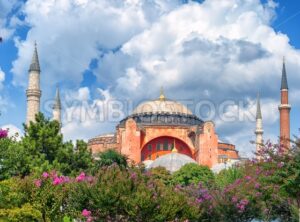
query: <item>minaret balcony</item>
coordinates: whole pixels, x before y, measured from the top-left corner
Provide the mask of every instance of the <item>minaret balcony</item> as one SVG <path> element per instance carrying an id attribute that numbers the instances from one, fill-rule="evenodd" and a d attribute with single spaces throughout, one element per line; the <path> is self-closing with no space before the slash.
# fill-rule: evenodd
<path id="1" fill-rule="evenodd" d="M 289 109 L 290 110 L 291 109 L 291 105 L 289 104 L 280 104 L 278 107 L 279 110 L 284 109 Z"/>
<path id="2" fill-rule="evenodd" d="M 263 134 L 264 132 L 265 131 L 261 129 L 257 129 L 256 131 L 255 129 L 255 134 Z"/>
<path id="3" fill-rule="evenodd" d="M 26 93 L 27 97 L 33 96 L 37 97 L 41 97 L 41 90 L 35 89 L 29 89 L 25 91 L 27 92 Z"/>

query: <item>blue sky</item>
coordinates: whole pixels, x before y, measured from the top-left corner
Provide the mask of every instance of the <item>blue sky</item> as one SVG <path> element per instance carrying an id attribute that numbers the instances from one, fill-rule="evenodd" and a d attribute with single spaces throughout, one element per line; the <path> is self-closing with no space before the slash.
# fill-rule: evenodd
<path id="1" fill-rule="evenodd" d="M 254 121 L 246 117 L 255 112 L 255 99 L 257 91 L 261 92 L 265 134 L 265 139 L 276 141 L 278 134 L 278 109 L 282 55 L 286 57 L 292 109 L 291 114 L 291 133 L 297 135 L 300 127 L 300 91 L 298 87 L 300 79 L 300 4 L 299 0 L 283 1 L 208 0 L 204 1 L 146 0 L 117 0 L 113 1 L 81 0 L 34 1 L 0 0 L 0 34 L 3 38 L 0 48 L 0 108 L 1 112 L 0 125 L 21 132 L 26 113 L 26 100 L 25 93 L 28 77 L 28 71 L 33 49 L 33 41 L 37 41 L 42 71 L 41 76 L 42 92 L 42 111 L 50 118 L 52 113 L 49 108 L 55 93 L 55 85 L 60 84 L 64 108 L 63 131 L 66 139 L 87 139 L 99 134 L 113 131 L 119 119 L 131 112 L 124 109 L 118 118 L 106 118 L 102 122 L 98 118 L 88 116 L 87 112 L 95 111 L 93 107 L 113 101 L 121 101 L 122 105 L 134 107 L 140 102 L 158 97 L 160 87 L 164 86 L 167 97 L 187 103 L 193 111 L 205 119 L 205 109 L 197 113 L 197 104 L 202 101 L 208 101 L 214 104 L 217 114 L 210 116 L 216 125 L 220 139 L 234 143 L 243 154 L 251 153 L 254 147 L 248 142 L 254 139 Z M 227 104 L 221 115 L 219 111 L 222 105 Z M 100 108 L 96 114 L 105 112 Z M 231 121 L 226 117 L 235 117 Z M 113 108 L 108 106 L 109 113 Z"/>

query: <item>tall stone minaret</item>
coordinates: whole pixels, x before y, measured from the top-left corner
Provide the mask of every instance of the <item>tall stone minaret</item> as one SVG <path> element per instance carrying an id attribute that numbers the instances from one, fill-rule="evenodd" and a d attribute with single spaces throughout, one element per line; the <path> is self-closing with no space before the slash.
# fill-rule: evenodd
<path id="1" fill-rule="evenodd" d="M 55 103 L 53 107 L 53 120 L 55 120 L 59 122 L 61 125 L 61 103 L 60 96 L 59 87 L 57 86 L 55 99 Z"/>
<path id="2" fill-rule="evenodd" d="M 279 105 L 280 119 L 280 144 L 284 146 L 285 148 L 289 148 L 290 146 L 290 113 L 291 107 L 288 100 L 288 87 L 286 70 L 285 65 L 285 60 L 283 59 L 282 75 L 281 84 L 281 104 Z"/>
<path id="3" fill-rule="evenodd" d="M 258 92 L 257 97 L 257 104 L 256 121 L 256 128 L 255 132 L 256 136 L 256 152 L 259 152 L 263 145 L 263 130 L 262 117 L 260 103 L 260 97 Z"/>
<path id="4" fill-rule="evenodd" d="M 33 55 L 31 64 L 29 70 L 29 78 L 28 89 L 26 90 L 27 102 L 27 109 L 26 124 L 29 125 L 31 121 L 35 122 L 35 115 L 39 113 L 40 109 L 40 99 L 41 95 L 40 84 L 40 68 L 38 56 L 37 47 L 36 42 L 35 44 L 34 53 Z"/>

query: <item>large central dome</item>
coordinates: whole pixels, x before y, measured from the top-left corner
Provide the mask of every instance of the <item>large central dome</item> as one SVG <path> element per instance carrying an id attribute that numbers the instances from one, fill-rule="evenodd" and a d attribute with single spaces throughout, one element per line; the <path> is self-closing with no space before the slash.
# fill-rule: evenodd
<path id="1" fill-rule="evenodd" d="M 118 126 L 123 128 L 127 119 L 131 118 L 139 124 L 148 125 L 199 125 L 204 122 L 196 116 L 184 105 L 178 102 L 172 100 L 166 99 L 162 90 L 159 99 L 144 102 L 139 105 L 133 110 L 132 114 L 121 120 Z"/>
<path id="2" fill-rule="evenodd" d="M 163 114 L 167 113 L 172 114 L 178 114 L 193 115 L 193 113 L 184 105 L 178 102 L 170 100 L 165 98 L 164 94 L 161 92 L 159 99 L 144 102 L 137 106 L 134 110 L 132 114 L 134 115 L 137 114 L 149 113 L 156 114 Z"/>

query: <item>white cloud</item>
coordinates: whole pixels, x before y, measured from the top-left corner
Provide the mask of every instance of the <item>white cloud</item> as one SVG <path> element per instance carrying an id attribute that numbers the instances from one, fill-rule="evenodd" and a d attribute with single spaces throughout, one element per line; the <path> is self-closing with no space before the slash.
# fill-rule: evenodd
<path id="1" fill-rule="evenodd" d="M 81 88 L 77 91 L 72 94 L 76 96 L 69 96 L 66 101 L 64 109 L 62 133 L 64 134 L 65 140 L 78 139 L 82 139 L 87 140 L 99 134 L 104 133 L 108 131 L 114 131 L 114 127 L 121 119 L 125 117 L 125 114 L 116 107 L 114 106 L 122 106 L 122 103 L 116 100 L 110 94 L 108 90 L 103 90 L 98 88 L 100 98 L 92 100 L 89 100 L 90 92 L 88 88 Z"/>
<path id="2" fill-rule="evenodd" d="M 264 6 L 258 1 L 243 1 L 235 0 L 225 1 L 207 0 L 202 4 L 192 3 L 178 8 L 163 16 L 156 22 L 142 33 L 135 36 L 123 46 L 121 52 L 114 55 L 110 55 L 103 59 L 99 69 L 96 73 L 101 81 L 108 76 L 114 76 L 116 80 L 111 81 L 113 95 L 138 100 L 158 94 L 159 86 L 165 86 L 167 95 L 174 99 L 188 98 L 195 101 L 209 98 L 214 103 L 219 105 L 225 100 L 233 98 L 237 101 L 247 102 L 247 98 L 255 98 L 255 94 L 259 90 L 264 92 L 262 103 L 266 131 L 270 129 L 269 137 L 275 138 L 274 133 L 278 120 L 278 102 L 282 55 L 288 55 L 287 62 L 289 81 L 295 88 L 300 80 L 300 53 L 290 45 L 288 37 L 281 33 L 276 33 L 270 25 L 273 18 L 275 5 L 270 3 Z M 245 142 L 245 136 L 247 142 L 253 139 L 255 123 L 245 119 L 228 124 L 215 117 L 216 124 L 220 137 L 229 138 L 239 146 Z M 127 75 L 127 70 L 133 69 L 143 74 L 139 80 L 140 84 L 132 91 L 132 84 L 119 84 Z M 113 64 L 114 61 L 118 68 L 111 69 L 105 64 Z M 128 61 L 127 65 L 122 64 L 119 60 Z M 249 107 L 241 112 L 248 111 Z"/>
<path id="3" fill-rule="evenodd" d="M 22 5 L 23 4 L 22 1 L 14 0 L 7 0 L 5 1 L 0 1 L 0 29 L 1 37 L 5 40 L 10 38 L 13 34 L 15 30 L 16 26 L 21 24 L 21 22 L 18 18 L 18 10 Z M 10 16 L 10 13 L 13 11 L 11 10 L 15 10 L 16 11 L 14 16 Z"/>
<path id="4" fill-rule="evenodd" d="M 56 1 L 48 0 L 42 1 L 28 0 L 25 5 L 23 12 L 26 16 L 26 22 L 32 27 L 27 34 L 27 39 L 23 41 L 16 40 L 16 45 L 18 49 L 18 59 L 13 63 L 14 83 L 24 85 L 26 75 L 32 51 L 32 46 L 35 39 L 38 43 L 43 74 L 43 81 L 49 84 L 65 80 L 72 81 L 78 84 L 82 79 L 82 74 L 84 70 L 88 69 L 92 59 L 98 58 L 106 51 L 119 47 L 135 35 L 150 25 L 152 20 L 156 20 L 158 16 L 166 10 L 170 10 L 171 6 L 175 7 L 175 1 L 168 1 L 154 0 L 151 5 L 145 1 L 118 0 L 112 1 L 108 0 L 100 1 L 97 0 L 85 1 L 60 0 Z"/>
<path id="5" fill-rule="evenodd" d="M 88 69 L 92 59 L 98 59 L 98 67 L 93 72 L 98 82 L 107 89 L 102 92 L 102 99 L 93 99 L 93 93 L 87 88 L 81 88 L 70 93 L 68 100 L 83 102 L 89 106 L 109 100 L 107 98 L 131 99 L 135 102 L 158 96 L 160 87 L 164 86 L 166 96 L 176 100 L 187 99 L 197 102 L 206 98 L 216 104 L 220 104 L 225 100 L 245 101 L 248 105 L 241 110 L 242 114 L 256 108 L 251 108 L 257 91 L 262 91 L 262 105 L 265 130 L 269 137 L 276 138 L 274 128 L 277 128 L 278 112 L 277 106 L 279 94 L 282 56 L 287 54 L 287 68 L 290 88 L 298 88 L 297 84 L 300 80 L 300 52 L 290 45 L 288 36 L 273 29 L 271 23 L 276 16 L 275 11 L 276 4 L 270 0 L 264 5 L 258 0 L 249 1 L 237 0 L 207 0 L 202 4 L 190 1 L 189 4 L 179 5 L 180 1 L 168 0 L 137 1 L 137 0 L 92 1 L 78 0 L 38 1 L 28 0 L 23 11 L 26 16 L 26 21 L 31 27 L 26 39 L 22 41 L 15 39 L 18 50 L 18 58 L 13 64 L 14 84 L 23 84 L 30 61 L 33 41 L 38 40 L 42 70 L 42 82 L 48 86 L 60 81 L 71 81 L 77 85 L 82 80 L 84 70 Z M 65 123 L 63 130 L 68 138 L 88 138 L 99 133 L 114 129 L 116 122 L 99 122 L 92 120 L 80 121 L 82 112 L 74 102 L 66 108 L 67 113 L 76 113 L 74 121 Z M 229 124 L 214 117 L 220 137 L 231 141 L 242 147 L 246 147 L 245 143 L 253 139 L 254 122 L 248 120 L 238 121 Z M 234 114 L 238 109 L 234 106 L 227 111 Z"/>

